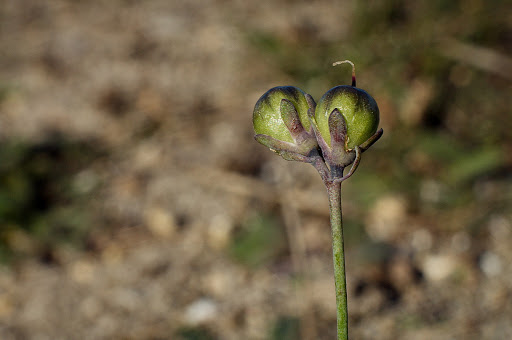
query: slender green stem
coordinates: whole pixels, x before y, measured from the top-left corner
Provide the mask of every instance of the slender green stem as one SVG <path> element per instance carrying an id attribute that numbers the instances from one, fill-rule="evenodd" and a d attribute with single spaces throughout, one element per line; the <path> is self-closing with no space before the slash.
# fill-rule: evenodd
<path id="1" fill-rule="evenodd" d="M 348 340 L 348 320 L 347 297 L 345 267 L 344 246 L 342 220 L 341 195 L 341 183 L 336 183 L 332 181 L 329 181 L 325 183 L 326 185 L 329 199 L 330 209 L 330 218 L 332 233 L 333 257 L 336 296 L 337 314 L 337 340 Z"/>

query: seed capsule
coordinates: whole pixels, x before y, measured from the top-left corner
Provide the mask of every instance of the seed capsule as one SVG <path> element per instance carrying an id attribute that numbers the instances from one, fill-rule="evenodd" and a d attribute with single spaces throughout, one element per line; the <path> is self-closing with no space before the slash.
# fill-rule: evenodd
<path id="1" fill-rule="evenodd" d="M 331 89 L 324 94 L 318 103 L 315 112 L 315 119 L 319 130 L 323 138 L 330 147 L 331 143 L 331 136 L 329 126 L 329 118 L 335 109 L 338 109 L 345 119 L 347 136 L 345 144 L 348 151 L 368 140 L 377 130 L 379 123 L 379 109 L 375 100 L 365 91 L 354 86 L 341 85 Z"/>
<path id="2" fill-rule="evenodd" d="M 289 86 L 278 86 L 267 91 L 256 103 L 253 114 L 253 123 L 255 134 L 267 135 L 281 141 L 293 143 L 296 135 L 300 134 L 304 130 L 309 131 L 310 125 L 307 112 L 310 107 L 306 93 L 297 87 Z"/>

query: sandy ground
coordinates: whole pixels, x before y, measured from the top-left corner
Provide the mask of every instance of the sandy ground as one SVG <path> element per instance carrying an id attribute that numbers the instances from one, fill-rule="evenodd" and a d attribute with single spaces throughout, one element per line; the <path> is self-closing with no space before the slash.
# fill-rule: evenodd
<path id="1" fill-rule="evenodd" d="M 283 161 L 252 140 L 251 115 L 254 103 L 267 88 L 298 81 L 268 54 L 254 47 L 254 34 L 271 34 L 291 45 L 304 43 L 306 50 L 312 39 L 334 47 L 349 39 L 355 5 L 347 3 L 339 7 L 327 1 L 312 2 L 178 1 L 22 1 L 3 1 L 0 12 L 0 72 L 2 92 L 0 104 L 0 140 L 16 139 L 38 144 L 56 135 L 68 140 L 83 141 L 109 156 L 98 157 L 68 176 L 74 188 L 90 196 L 81 208 L 93 216 L 85 248 L 58 246 L 41 253 L 38 244 L 25 234 L 16 234 L 10 244 L 25 256 L 0 268 L 0 340 L 121 339 L 294 339 L 297 319 L 303 340 L 335 338 L 335 312 L 327 202 L 321 181 L 312 167 Z M 361 217 L 361 208 L 344 195 L 345 216 L 360 217 L 373 249 L 347 244 L 350 327 L 351 339 L 483 339 L 506 340 L 512 338 L 512 215 L 499 213 L 483 219 L 481 231 L 473 235 L 457 226 L 469 223 L 455 213 L 448 216 L 416 210 L 398 191 L 379 196 Z M 277 234 L 269 259 L 263 265 L 249 266 L 234 260 L 229 250 L 240 231 L 261 214 L 274 216 L 283 234 Z M 376 86 L 386 134 L 397 124 L 392 112 L 399 106 Z M 325 89 L 336 84 L 315 74 L 297 85 Z M 369 151 L 362 166 L 369 170 L 386 146 Z M 410 86 L 420 101 L 428 91 L 428 85 Z M 341 56 L 325 54 L 325 69 Z M 493 181 L 486 189 L 498 191 L 508 189 Z M 427 196 L 437 188 L 426 185 Z M 478 209 L 478 205 L 469 204 L 463 209 Z M 364 84 L 371 87 L 371 75 Z"/>

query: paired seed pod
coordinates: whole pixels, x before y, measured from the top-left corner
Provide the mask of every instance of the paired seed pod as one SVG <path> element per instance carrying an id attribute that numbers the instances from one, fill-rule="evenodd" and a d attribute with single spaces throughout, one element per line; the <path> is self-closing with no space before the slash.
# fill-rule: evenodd
<path id="1" fill-rule="evenodd" d="M 332 64 L 350 63 L 353 68 L 351 86 L 343 85 L 337 86 L 326 92 L 316 105 L 311 96 L 297 87 L 289 86 L 275 87 L 266 92 L 256 103 L 253 115 L 253 123 L 257 141 L 289 160 L 295 160 L 312 163 L 317 161 L 319 156 L 331 168 L 331 176 L 343 180 L 352 174 L 356 169 L 360 159 L 360 154 L 371 146 L 382 134 L 382 129 L 377 131 L 379 123 L 379 110 L 376 101 L 365 91 L 356 87 L 354 64 L 348 60 Z M 343 177 L 343 169 L 353 162 L 349 175 Z"/>

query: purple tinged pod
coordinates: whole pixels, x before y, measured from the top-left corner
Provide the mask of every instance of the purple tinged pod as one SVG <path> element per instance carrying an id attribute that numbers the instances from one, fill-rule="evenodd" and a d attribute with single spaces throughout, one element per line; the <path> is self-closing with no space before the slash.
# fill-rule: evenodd
<path id="1" fill-rule="evenodd" d="M 379 109 L 375 100 L 365 91 L 354 86 L 340 85 L 331 89 L 324 94 L 316 106 L 315 115 L 315 120 L 319 131 L 322 137 L 329 146 L 331 146 L 330 117 L 333 111 L 337 109 L 345 119 L 346 129 L 346 133 L 345 150 L 351 150 L 365 142 L 376 133 L 379 123 Z"/>

